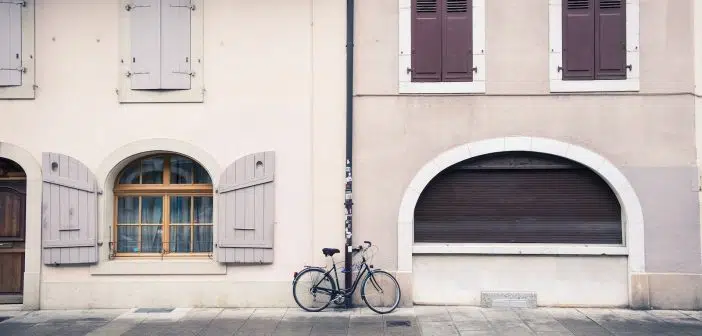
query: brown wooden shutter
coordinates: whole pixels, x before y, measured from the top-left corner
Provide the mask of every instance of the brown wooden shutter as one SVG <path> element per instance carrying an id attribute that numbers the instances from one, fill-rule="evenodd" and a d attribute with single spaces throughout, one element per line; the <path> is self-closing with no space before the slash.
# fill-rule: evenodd
<path id="1" fill-rule="evenodd" d="M 563 4 L 563 32 L 562 42 L 563 48 L 562 52 L 563 58 L 563 80 L 595 80 L 595 0 L 565 0 Z"/>
<path id="2" fill-rule="evenodd" d="M 596 79 L 622 79 L 626 78 L 626 29 L 625 0 L 597 0 L 595 20 L 596 41 L 595 44 L 595 75 Z"/>
<path id="3" fill-rule="evenodd" d="M 412 12 L 411 53 L 411 77 L 413 82 L 437 82 L 441 81 L 442 56 L 442 44 L 441 3 L 445 0 L 413 0 Z"/>
<path id="4" fill-rule="evenodd" d="M 585 244 L 619 244 L 623 243 L 620 206 L 615 195 L 604 180 L 591 170 L 572 161 L 553 156 L 519 152 L 513 152 L 487 156 L 466 161 L 449 168 L 433 179 L 421 194 L 415 209 L 414 226 L 414 242 L 439 243 L 542 243 Z"/>
<path id="5" fill-rule="evenodd" d="M 55 153 L 43 153 L 42 164 L 43 179 L 42 202 L 42 222 L 43 262 L 50 265 L 94 263 L 98 261 L 97 234 L 97 198 L 98 190 L 95 177 L 89 169 L 79 161 L 69 156 Z"/>
<path id="6" fill-rule="evenodd" d="M 275 200 L 274 178 L 275 162 L 275 153 L 271 151 L 247 155 L 230 165 L 221 176 L 218 189 L 218 195 L 217 260 L 221 262 L 244 263 L 273 263 L 273 240 Z"/>
<path id="7" fill-rule="evenodd" d="M 472 1 L 468 0 L 445 0 L 445 5 L 443 8 L 443 52 L 442 69 L 443 81 L 447 82 L 456 81 L 472 81 L 473 67 L 473 55 L 472 46 L 473 42 L 472 21 Z"/>

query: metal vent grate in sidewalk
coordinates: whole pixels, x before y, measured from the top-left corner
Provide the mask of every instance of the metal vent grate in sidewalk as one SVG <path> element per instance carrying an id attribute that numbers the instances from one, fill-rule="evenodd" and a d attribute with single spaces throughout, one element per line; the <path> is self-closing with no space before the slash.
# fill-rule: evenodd
<path id="1" fill-rule="evenodd" d="M 398 320 L 394 321 L 386 321 L 386 326 L 389 327 L 400 327 L 404 326 L 408 327 L 411 326 L 411 321 L 407 320 Z"/>
<path id="2" fill-rule="evenodd" d="M 173 311 L 175 309 L 171 308 L 140 308 L 136 310 L 135 313 L 169 313 Z"/>

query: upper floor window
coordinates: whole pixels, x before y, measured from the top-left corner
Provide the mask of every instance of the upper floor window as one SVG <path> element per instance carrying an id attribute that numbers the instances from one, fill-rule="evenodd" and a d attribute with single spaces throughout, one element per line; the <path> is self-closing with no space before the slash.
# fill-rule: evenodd
<path id="1" fill-rule="evenodd" d="M 179 155 L 165 154 L 143 158 L 131 163 L 119 174 L 114 190 L 116 200 L 115 237 L 117 255 L 145 255 L 178 254 L 182 255 L 207 254 L 213 250 L 213 193 L 212 182 L 206 170 L 193 160 Z"/>
<path id="2" fill-rule="evenodd" d="M 179 102 L 202 101 L 202 11 L 202 0 L 122 0 L 121 39 L 121 54 L 120 101 L 125 102 Z"/>
<path id="3" fill-rule="evenodd" d="M 551 70 L 551 91 L 638 91 L 638 0 L 553 0 L 551 4 L 550 20 Z"/>
<path id="4" fill-rule="evenodd" d="M 34 1 L 8 0 L 10 1 L 0 1 L 0 99 L 34 99 Z"/>
<path id="5" fill-rule="evenodd" d="M 404 7 L 400 3 L 400 93 L 457 93 L 484 92 L 484 10 L 484 0 L 412 0 Z"/>

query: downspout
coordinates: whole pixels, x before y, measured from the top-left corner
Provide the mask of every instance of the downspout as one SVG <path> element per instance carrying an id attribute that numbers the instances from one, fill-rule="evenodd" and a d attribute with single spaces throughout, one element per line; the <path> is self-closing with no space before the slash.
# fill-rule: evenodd
<path id="1" fill-rule="evenodd" d="M 352 144 L 353 138 L 353 105 L 354 45 L 354 0 L 347 0 L 346 3 L 346 103 L 346 161 L 345 172 L 346 176 L 345 187 L 345 237 L 346 241 L 345 248 L 345 288 L 351 288 L 352 286 L 352 215 L 352 152 L 353 148 Z M 352 299 L 350 296 L 346 302 L 346 308 L 352 307 Z"/>

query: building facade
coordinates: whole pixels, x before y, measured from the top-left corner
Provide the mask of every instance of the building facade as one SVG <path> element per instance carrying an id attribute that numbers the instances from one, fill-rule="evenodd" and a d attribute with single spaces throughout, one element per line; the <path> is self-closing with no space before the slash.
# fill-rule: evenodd
<path id="1" fill-rule="evenodd" d="M 379 247 L 372 264 L 395 273 L 403 289 L 403 304 L 459 304 L 534 303 L 543 306 L 607 306 L 641 308 L 701 308 L 702 268 L 699 172 L 702 144 L 698 82 L 702 84 L 702 3 L 694 0 L 356 0 L 354 13 L 353 130 L 353 243 L 369 240 Z M 292 306 L 291 275 L 304 265 L 325 263 L 321 248 L 344 246 L 346 0 L 211 1 L 197 0 L 82 1 L 73 3 L 31 0 L 0 3 L 0 270 L 0 302 L 21 303 L 28 309 L 143 307 L 233 307 Z"/>

